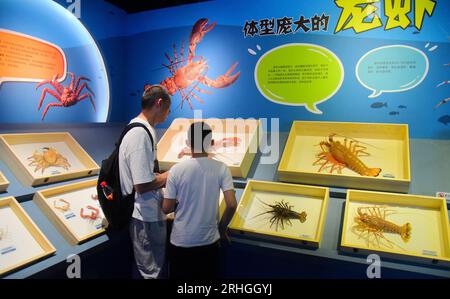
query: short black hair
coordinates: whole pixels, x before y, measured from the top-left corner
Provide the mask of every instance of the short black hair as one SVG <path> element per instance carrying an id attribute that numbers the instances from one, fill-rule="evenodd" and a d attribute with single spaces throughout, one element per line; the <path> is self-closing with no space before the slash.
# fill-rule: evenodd
<path id="1" fill-rule="evenodd" d="M 192 123 L 188 131 L 188 141 L 191 148 L 192 152 L 197 153 L 202 153 L 206 152 L 211 145 L 212 135 L 212 130 L 210 126 L 206 123 L 201 121 L 202 122 L 196 122 Z"/>
<path id="2" fill-rule="evenodd" d="M 157 84 L 153 85 L 146 85 L 144 88 L 144 92 L 142 96 L 141 106 L 142 110 L 151 108 L 156 102 L 157 100 L 161 98 L 164 102 L 169 103 L 170 103 L 171 99 L 167 89 L 164 86 Z"/>

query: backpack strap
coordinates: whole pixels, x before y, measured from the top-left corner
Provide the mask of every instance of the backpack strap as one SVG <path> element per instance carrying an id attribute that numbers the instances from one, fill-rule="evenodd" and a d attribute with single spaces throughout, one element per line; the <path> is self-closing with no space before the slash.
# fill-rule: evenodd
<path id="1" fill-rule="evenodd" d="M 129 131 L 134 128 L 136 127 L 140 127 L 144 128 L 150 138 L 151 143 L 154 151 L 156 150 L 156 146 L 154 142 L 153 138 L 149 130 L 144 124 L 140 123 L 132 123 L 128 125 L 127 125 L 125 129 L 123 131 L 120 137 L 118 143 L 117 141 L 116 146 L 119 147 L 122 142 L 123 139 L 128 132 Z"/>
<path id="2" fill-rule="evenodd" d="M 121 144 L 124 137 L 130 130 L 136 127 L 140 127 L 144 128 L 150 138 L 151 144 L 152 144 L 152 148 L 155 153 L 156 149 L 156 145 L 154 142 L 152 135 L 146 125 L 136 122 L 134 123 L 128 124 L 126 128 L 123 131 L 119 139 L 118 143 L 116 143 L 117 150 L 119 149 L 120 145 Z M 153 171 L 157 173 L 160 173 L 159 162 L 156 158 L 154 162 L 154 167 Z"/>

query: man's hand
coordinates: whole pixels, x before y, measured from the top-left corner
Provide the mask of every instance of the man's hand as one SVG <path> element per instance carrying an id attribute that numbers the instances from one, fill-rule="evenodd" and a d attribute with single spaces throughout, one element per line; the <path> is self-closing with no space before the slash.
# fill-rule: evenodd
<path id="1" fill-rule="evenodd" d="M 227 241 L 230 245 L 231 241 L 231 240 L 228 234 L 228 227 L 222 228 L 224 227 L 219 227 L 220 238 L 223 240 Z"/>

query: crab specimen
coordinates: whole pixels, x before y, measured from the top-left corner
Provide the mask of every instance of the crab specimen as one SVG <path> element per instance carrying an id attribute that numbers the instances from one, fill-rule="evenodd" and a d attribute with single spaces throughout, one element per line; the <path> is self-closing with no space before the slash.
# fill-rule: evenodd
<path id="1" fill-rule="evenodd" d="M 41 174 L 46 169 L 50 167 L 61 167 L 67 170 L 71 166 L 67 159 L 59 153 L 56 149 L 49 147 L 43 147 L 41 152 L 35 150 L 32 156 L 26 158 L 31 161 L 28 165 L 31 166 L 36 166 L 34 173 L 41 169 Z"/>

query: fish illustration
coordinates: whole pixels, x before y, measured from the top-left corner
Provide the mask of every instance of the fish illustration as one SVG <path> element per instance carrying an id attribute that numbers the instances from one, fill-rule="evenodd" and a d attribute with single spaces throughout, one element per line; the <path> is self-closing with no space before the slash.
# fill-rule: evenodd
<path id="1" fill-rule="evenodd" d="M 372 106 L 369 107 L 373 108 L 377 108 L 388 107 L 387 102 L 383 103 L 384 102 L 376 102 L 370 105 Z"/>
<path id="2" fill-rule="evenodd" d="M 388 114 L 392 116 L 394 115 L 398 115 L 401 114 L 397 111 L 393 111 Z"/>
<path id="3" fill-rule="evenodd" d="M 398 108 L 401 109 L 405 109 L 408 107 L 404 105 L 399 105 Z"/>
<path id="4" fill-rule="evenodd" d="M 440 106 L 450 101 L 450 98 L 447 98 L 443 100 L 438 103 L 433 109 L 436 109 Z"/>
<path id="5" fill-rule="evenodd" d="M 448 124 L 449 122 L 450 124 L 450 115 L 446 115 L 441 117 L 438 119 L 438 121 L 447 126 Z"/>

